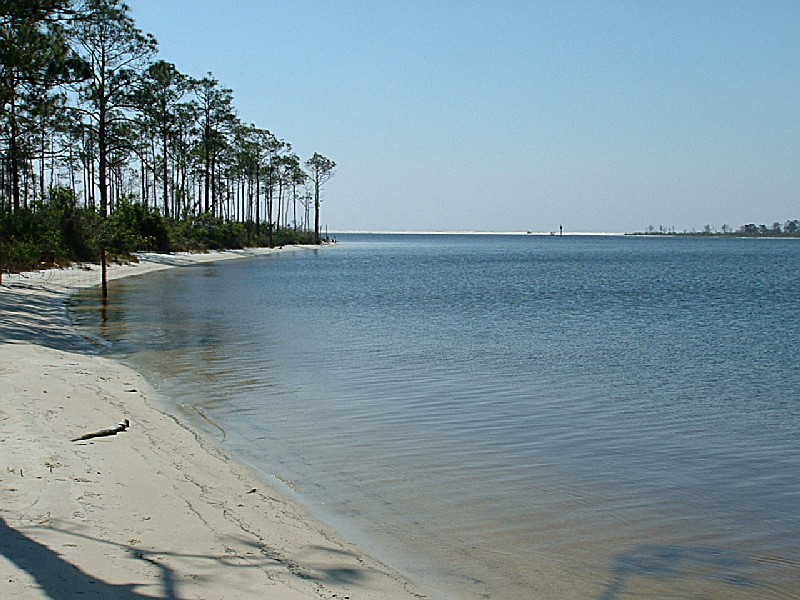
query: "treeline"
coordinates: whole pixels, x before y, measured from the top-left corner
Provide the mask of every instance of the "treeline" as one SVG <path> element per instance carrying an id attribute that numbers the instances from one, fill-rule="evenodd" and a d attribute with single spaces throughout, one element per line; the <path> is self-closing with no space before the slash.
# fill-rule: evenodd
<path id="1" fill-rule="evenodd" d="M 655 227 L 650 224 L 644 232 L 636 232 L 631 235 L 676 235 L 709 236 L 757 237 L 800 237 L 800 220 L 788 220 L 784 223 L 775 222 L 771 226 L 751 224 L 746 224 L 736 228 L 724 224 L 718 229 L 706 224 L 701 231 L 693 230 L 676 231 L 675 228 Z"/>
<path id="2" fill-rule="evenodd" d="M 303 162 L 290 145 L 267 130 L 242 121 L 235 110 L 232 90 L 225 88 L 209 73 L 200 79 L 181 73 L 173 64 L 156 58 L 156 38 L 138 29 L 126 5 L 116 0 L 0 0 L 0 253 L 7 267 L 28 268 L 44 254 L 56 254 L 57 261 L 96 260 L 106 253 L 123 254 L 139 250 L 174 250 L 285 244 L 300 241 L 320 242 L 320 188 L 334 174 L 335 162 L 317 153 Z"/>

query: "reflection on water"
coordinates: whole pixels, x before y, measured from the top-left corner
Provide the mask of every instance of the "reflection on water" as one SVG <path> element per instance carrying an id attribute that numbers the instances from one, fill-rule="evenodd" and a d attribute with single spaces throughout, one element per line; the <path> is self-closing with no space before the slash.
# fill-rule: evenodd
<path id="1" fill-rule="evenodd" d="M 105 323 L 98 324 L 85 297 L 74 309 L 80 323 L 106 341 L 106 351 L 146 370 L 177 405 L 200 410 L 227 432 L 224 447 L 265 474 L 288 482 L 312 508 L 367 546 L 452 598 L 797 598 L 800 584 L 800 446 L 798 441 L 800 370 L 792 341 L 800 334 L 800 245 L 739 240 L 446 236 L 347 237 L 337 249 L 193 267 L 113 283 Z M 219 431 L 200 418 L 197 425 L 219 437 Z"/>

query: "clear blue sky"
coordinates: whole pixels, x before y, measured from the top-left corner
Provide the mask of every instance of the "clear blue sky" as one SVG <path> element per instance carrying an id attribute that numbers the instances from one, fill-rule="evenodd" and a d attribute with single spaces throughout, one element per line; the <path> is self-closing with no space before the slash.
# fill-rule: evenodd
<path id="1" fill-rule="evenodd" d="M 324 191 L 323 220 L 331 230 L 416 230 L 545 231 L 631 231 L 662 225 L 680 230 L 800 219 L 800 1 L 781 1 L 590 1 L 397 0 L 393 1 L 128 0 L 138 26 L 159 39 L 159 56 L 195 78 L 210 72 L 233 92 L 240 119 L 272 131 L 305 159 L 317 151 L 337 162 L 337 172 Z"/>

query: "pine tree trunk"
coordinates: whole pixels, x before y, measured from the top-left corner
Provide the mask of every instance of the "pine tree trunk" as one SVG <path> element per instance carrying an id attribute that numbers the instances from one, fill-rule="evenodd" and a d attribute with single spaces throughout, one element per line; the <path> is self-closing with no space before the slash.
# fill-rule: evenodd
<path id="1" fill-rule="evenodd" d="M 320 227 L 320 210 L 319 191 L 320 185 L 317 180 L 315 183 L 315 196 L 314 200 L 315 218 L 315 244 L 321 244 Z"/>
<path id="2" fill-rule="evenodd" d="M 9 165 L 11 173 L 13 211 L 17 214 L 20 210 L 20 175 L 19 170 L 18 133 L 16 119 L 16 106 L 15 97 L 12 92 L 9 115 L 10 115 Z"/>

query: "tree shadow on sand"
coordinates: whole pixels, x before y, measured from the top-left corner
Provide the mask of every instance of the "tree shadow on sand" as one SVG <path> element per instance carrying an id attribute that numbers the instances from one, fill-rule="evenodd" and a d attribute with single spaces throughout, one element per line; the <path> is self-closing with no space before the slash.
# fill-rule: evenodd
<path id="1" fill-rule="evenodd" d="M 17 289 L 4 287 L 0 289 L 0 342 L 11 342 L 33 343 L 55 349 L 66 351 L 85 350 L 87 346 L 86 340 L 66 326 L 68 322 L 66 315 L 66 297 L 49 291 L 40 291 L 35 294 L 26 294 Z M 60 322 L 65 326 L 57 326 Z"/>
<path id="2" fill-rule="evenodd" d="M 114 598 L 120 600 L 142 600 L 152 597 L 135 592 L 136 584 L 112 584 L 89 574 L 67 561 L 51 549 L 10 526 L 4 519 L 0 516 L 0 553 L 18 568 L 31 576 L 44 594 L 53 599 L 80 597 Z M 165 565 L 160 565 L 164 591 L 163 599 L 178 599 L 174 574 Z"/>
<path id="3" fill-rule="evenodd" d="M 603 593 L 598 600 L 616 600 L 632 592 L 633 587 L 643 585 L 672 586 L 688 580 L 706 582 L 708 585 L 749 589 L 761 587 L 756 577 L 757 563 L 747 557 L 728 551 L 707 547 L 690 547 L 667 545 L 642 545 L 614 558 L 612 570 L 613 574 Z"/>
<path id="4" fill-rule="evenodd" d="M 303 564 L 288 560 L 279 554 L 257 543 L 247 540 L 239 540 L 240 544 L 253 550 L 246 557 L 239 554 L 228 554 L 217 556 L 147 550 L 133 546 L 96 538 L 72 531 L 51 526 L 46 529 L 70 536 L 123 549 L 132 559 L 145 562 L 159 571 L 157 579 L 161 584 L 161 595 L 139 593 L 136 588 L 151 587 L 153 583 L 111 583 L 88 573 L 71 563 L 52 549 L 11 526 L 0 516 L 0 555 L 33 578 L 37 585 L 46 596 L 55 600 L 63 600 L 71 598 L 91 598 L 123 600 L 152 600 L 157 597 L 166 600 L 177 600 L 179 596 L 179 583 L 180 573 L 166 565 L 159 559 L 170 558 L 212 561 L 230 568 L 271 568 L 283 570 L 298 578 L 331 585 L 342 584 L 355 585 L 366 578 L 366 570 L 341 565 Z M 312 549 L 331 555 L 350 554 L 337 548 L 316 547 Z"/>

